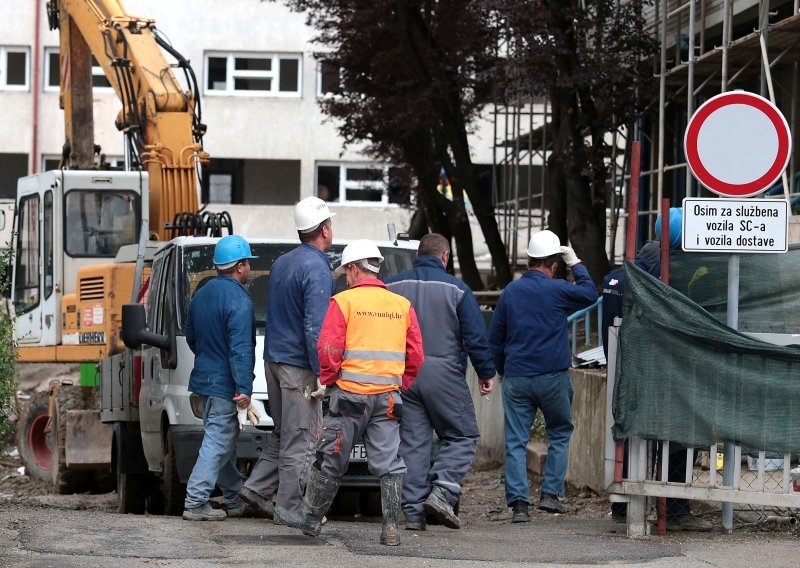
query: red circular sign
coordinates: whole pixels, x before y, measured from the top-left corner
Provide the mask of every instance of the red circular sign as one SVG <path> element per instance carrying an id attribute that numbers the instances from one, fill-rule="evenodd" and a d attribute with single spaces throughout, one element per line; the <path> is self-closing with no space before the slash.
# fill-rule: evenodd
<path id="1" fill-rule="evenodd" d="M 700 106 L 690 119 L 685 132 L 684 145 L 689 168 L 700 183 L 719 195 L 726 197 L 748 197 L 760 193 L 775 183 L 787 166 L 791 151 L 791 137 L 788 125 L 782 114 L 770 101 L 752 93 L 741 91 L 733 91 L 713 97 Z"/>

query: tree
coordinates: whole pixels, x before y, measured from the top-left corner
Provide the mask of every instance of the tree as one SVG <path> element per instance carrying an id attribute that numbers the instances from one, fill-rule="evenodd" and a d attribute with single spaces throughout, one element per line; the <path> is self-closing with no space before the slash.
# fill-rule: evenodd
<path id="1" fill-rule="evenodd" d="M 11 415 L 15 413 L 14 398 L 16 387 L 17 348 L 13 335 L 13 321 L 3 305 L 0 309 L 0 456 L 4 450 L 3 441 L 8 433 L 12 431 Z M 0 247 L 0 298 L 4 301 L 9 288 L 10 278 L 9 274 L 11 254 L 11 248 L 8 244 L 5 248 Z"/>
<path id="2" fill-rule="evenodd" d="M 495 0 L 488 3 L 506 26 L 511 54 L 501 66 L 506 88 L 522 88 L 531 94 L 548 96 L 552 110 L 552 119 L 547 127 L 552 146 L 548 164 L 548 226 L 563 240 L 569 240 L 598 284 L 610 265 L 605 249 L 607 203 L 610 189 L 607 182 L 609 149 L 605 136 L 622 125 L 631 125 L 641 110 L 640 101 L 649 102 L 653 86 L 651 63 L 658 44 L 645 30 L 641 9 L 646 0 L 505 0 Z"/>
<path id="3" fill-rule="evenodd" d="M 464 281 L 475 290 L 484 289 L 474 259 L 472 239 L 462 191 L 468 196 L 489 248 L 496 272 L 496 284 L 502 287 L 511 280 L 508 257 L 497 226 L 491 195 L 481 190 L 469 150 L 468 135 L 470 125 L 483 105 L 477 95 L 486 79 L 482 73 L 493 56 L 495 41 L 488 11 L 482 2 L 461 0 L 287 0 L 291 8 L 307 13 L 308 23 L 318 31 L 317 43 L 328 51 L 316 55 L 341 69 L 341 91 L 338 96 L 321 101 L 324 112 L 336 120 L 340 133 L 348 143 L 366 143 L 368 154 L 398 164 L 407 164 L 414 172 L 418 185 L 420 211 L 428 228 L 455 239 L 457 255 Z M 453 189 L 451 200 L 437 190 L 440 168 L 444 169 Z"/>

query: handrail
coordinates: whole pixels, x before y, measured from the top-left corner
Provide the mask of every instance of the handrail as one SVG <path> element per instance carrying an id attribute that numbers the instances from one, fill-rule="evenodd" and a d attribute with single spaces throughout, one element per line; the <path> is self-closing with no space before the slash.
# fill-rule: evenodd
<path id="1" fill-rule="evenodd" d="M 598 342 L 602 342 L 602 295 L 594 304 L 571 314 L 567 319 L 567 323 L 571 325 L 571 347 L 573 355 L 577 350 L 577 325 L 580 318 L 583 318 L 584 324 L 584 345 L 589 345 L 590 331 L 590 327 L 591 313 L 597 312 L 597 326 Z"/>

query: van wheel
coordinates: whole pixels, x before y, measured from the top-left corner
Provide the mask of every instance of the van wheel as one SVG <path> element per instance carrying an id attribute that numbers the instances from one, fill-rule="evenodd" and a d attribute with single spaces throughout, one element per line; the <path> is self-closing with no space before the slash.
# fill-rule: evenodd
<path id="1" fill-rule="evenodd" d="M 163 509 L 165 515 L 181 515 L 184 509 L 184 503 L 186 496 L 186 485 L 181 482 L 178 475 L 177 462 L 172 436 L 172 432 L 168 431 L 167 436 L 166 452 L 163 470 Z"/>
<path id="2" fill-rule="evenodd" d="M 145 474 L 120 473 L 119 465 L 122 460 L 121 457 L 125 450 L 122 446 L 121 440 L 115 435 L 113 442 L 112 453 L 112 474 L 115 480 L 117 497 L 117 511 L 122 514 L 143 514 L 145 509 L 145 490 L 143 480 Z"/>

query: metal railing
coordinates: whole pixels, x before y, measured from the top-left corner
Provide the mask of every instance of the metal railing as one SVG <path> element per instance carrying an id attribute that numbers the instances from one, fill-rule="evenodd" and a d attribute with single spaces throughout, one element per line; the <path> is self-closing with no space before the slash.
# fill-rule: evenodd
<path id="1" fill-rule="evenodd" d="M 570 333 L 571 349 L 573 354 L 577 352 L 578 340 L 578 322 L 583 321 L 584 344 L 583 345 L 587 347 L 591 345 L 591 324 L 592 314 L 595 314 L 597 334 L 596 339 L 598 345 L 602 344 L 602 296 L 595 303 L 588 307 L 578 311 L 568 316 L 567 321 L 570 326 Z"/>

